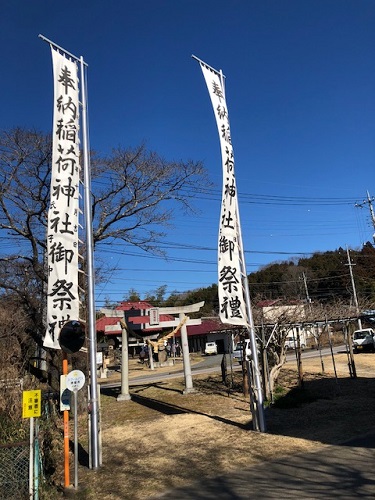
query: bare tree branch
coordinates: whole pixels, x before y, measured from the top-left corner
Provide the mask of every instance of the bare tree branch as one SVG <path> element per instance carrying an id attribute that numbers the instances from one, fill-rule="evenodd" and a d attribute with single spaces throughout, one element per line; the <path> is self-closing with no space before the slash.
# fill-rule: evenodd
<path id="1" fill-rule="evenodd" d="M 29 322 L 29 334 L 36 342 L 40 342 L 43 334 L 43 318 L 44 284 L 47 280 L 47 270 L 45 265 L 48 212 L 49 207 L 52 154 L 51 136 L 34 130 L 16 129 L 0 132 L 0 237 L 2 242 L 0 258 L 0 288 L 2 294 L 21 304 Z M 196 185 L 209 185 L 206 172 L 200 161 L 169 161 L 150 151 L 143 144 L 134 149 L 116 148 L 108 156 L 92 155 L 92 191 L 93 237 L 96 247 L 116 240 L 119 244 L 131 245 L 149 252 L 161 253 L 158 243 L 162 241 L 165 229 L 172 223 L 175 210 L 193 210 L 193 199 L 197 192 Z"/>

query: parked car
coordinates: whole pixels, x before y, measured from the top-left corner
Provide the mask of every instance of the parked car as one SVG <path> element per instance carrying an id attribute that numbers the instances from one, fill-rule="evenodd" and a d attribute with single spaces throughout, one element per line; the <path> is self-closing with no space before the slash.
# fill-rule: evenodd
<path id="1" fill-rule="evenodd" d="M 205 355 L 217 355 L 218 353 L 217 345 L 215 341 L 211 341 L 213 342 L 207 342 L 205 345 L 205 352 L 204 350 Z"/>
<path id="2" fill-rule="evenodd" d="M 238 342 L 235 347 L 233 351 L 233 359 L 241 364 L 244 356 L 245 354 L 245 359 L 251 355 L 250 343 L 250 339 L 245 339 L 245 341 L 243 342 Z"/>
<path id="3" fill-rule="evenodd" d="M 291 336 L 290 336 L 285 339 L 285 350 L 294 349 L 298 348 L 297 347 L 297 340 L 295 337 Z M 306 347 L 306 346 L 304 342 L 300 340 L 300 345 L 302 352 Z"/>
<path id="4" fill-rule="evenodd" d="M 356 330 L 353 334 L 353 349 L 356 354 L 360 351 L 370 351 L 375 352 L 375 340 L 374 331 L 371 327 L 366 329 Z"/>

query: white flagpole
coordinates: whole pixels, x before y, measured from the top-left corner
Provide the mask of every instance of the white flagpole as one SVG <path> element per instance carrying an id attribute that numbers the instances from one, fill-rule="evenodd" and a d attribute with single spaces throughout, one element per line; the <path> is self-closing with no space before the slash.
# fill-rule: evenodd
<path id="1" fill-rule="evenodd" d="M 258 350 L 255 335 L 255 331 L 251 305 L 249 287 L 247 277 L 246 266 L 244 254 L 241 229 L 240 218 L 238 203 L 238 199 L 236 199 L 237 205 L 237 212 L 238 228 L 237 228 L 239 244 L 242 282 L 243 287 L 249 326 L 248 328 L 254 371 L 254 379 L 256 395 L 256 411 L 258 418 L 258 422 L 255 423 L 254 427 L 261 432 L 266 432 L 266 427 L 264 413 L 263 393 L 259 368 L 258 355 Z"/>
<path id="2" fill-rule="evenodd" d="M 241 285 L 242 289 L 241 294 L 244 300 L 244 313 L 247 317 L 246 320 L 243 316 L 243 322 L 248 331 L 250 341 L 252 356 L 252 367 L 248 366 L 249 373 L 254 384 L 255 394 L 250 390 L 250 401 L 253 418 L 254 430 L 259 430 L 265 433 L 265 423 L 263 405 L 263 395 L 260 376 L 258 358 L 258 351 L 255 336 L 255 332 L 251 308 L 250 296 L 246 272 L 246 268 L 241 231 L 239 212 L 238 198 L 236 195 L 235 200 L 236 206 L 235 206 L 237 222 L 235 229 L 237 240 L 238 255 L 239 261 L 238 268 L 239 266 Z M 199 62 L 203 70 L 203 67 L 216 75 L 219 80 L 222 94 L 225 102 L 225 82 L 222 70 L 218 71 L 213 68 L 192 54 L 192 57 Z M 203 71 L 207 85 L 209 87 L 206 74 L 205 76 L 206 71 Z M 213 106 L 212 90 L 208 89 L 212 100 Z M 219 128 L 219 123 L 217 118 L 217 123 Z M 229 128 L 229 119 L 228 121 L 228 130 Z M 222 152 L 223 156 L 223 149 L 221 146 Z M 251 373 L 250 368 L 253 369 Z"/>
<path id="3" fill-rule="evenodd" d="M 82 108 L 82 127 L 83 149 L 84 177 L 84 206 L 86 237 L 86 268 L 87 278 L 88 320 L 89 354 L 90 366 L 91 402 L 91 435 L 92 467 L 95 471 L 99 466 L 99 439 L 98 418 L 99 414 L 98 395 L 97 373 L 96 356 L 97 349 L 94 292 L 94 273 L 93 250 L 92 212 L 90 159 L 87 120 L 87 100 L 85 66 L 82 55 L 80 59 L 81 69 L 81 86 Z"/>
<path id="4" fill-rule="evenodd" d="M 88 65 L 84 61 L 82 56 L 78 58 L 39 33 L 41 39 L 70 57 L 74 60 L 80 63 L 81 71 L 81 89 L 82 123 L 83 157 L 84 169 L 84 211 L 85 217 L 86 239 L 87 279 L 87 295 L 89 351 L 90 368 L 91 402 L 90 429 L 91 427 L 91 460 L 92 468 L 96 470 L 99 466 L 99 437 L 98 420 L 99 416 L 97 382 L 96 351 L 97 344 L 96 339 L 95 307 L 94 296 L 94 276 L 93 253 L 92 219 L 91 210 L 91 187 L 90 162 L 87 117 L 87 99 L 85 69 Z"/>
<path id="5" fill-rule="evenodd" d="M 255 335 L 255 331 L 251 305 L 250 293 L 247 278 L 246 264 L 245 260 L 242 237 L 238 196 L 236 198 L 237 226 L 237 233 L 239 245 L 242 286 L 244 291 L 244 295 L 248 320 L 248 330 L 251 348 L 254 371 L 253 377 L 254 379 L 256 395 L 256 409 L 257 422 L 254 422 L 254 429 L 263 432 L 267 431 L 266 430 L 264 411 L 263 393 L 259 368 L 258 354 L 258 350 Z M 223 92 L 225 99 L 225 78 L 221 69 L 219 73 Z"/>
<path id="6" fill-rule="evenodd" d="M 221 77 L 224 77 L 221 70 L 219 71 L 216 70 L 216 69 L 209 65 L 205 62 L 197 57 L 198 56 L 192 55 L 191 57 L 200 63 L 204 65 L 209 69 Z"/>
<path id="7" fill-rule="evenodd" d="M 75 60 L 77 61 L 81 60 L 79 58 L 66 50 L 49 39 L 44 36 L 40 34 L 37 36 L 41 39 L 54 47 L 70 57 Z"/>

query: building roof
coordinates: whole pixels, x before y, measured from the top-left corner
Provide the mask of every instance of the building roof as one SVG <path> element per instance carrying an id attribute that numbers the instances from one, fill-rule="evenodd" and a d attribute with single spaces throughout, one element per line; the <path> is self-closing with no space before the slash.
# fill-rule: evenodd
<path id="1" fill-rule="evenodd" d="M 187 325 L 187 332 L 188 336 L 203 335 L 210 333 L 237 330 L 238 327 L 222 323 L 219 318 L 202 318 L 202 323 L 199 325 Z M 121 333 L 120 318 L 103 316 L 96 321 L 96 328 L 97 332 L 101 332 L 110 335 L 120 335 Z M 148 315 L 138 315 L 136 316 L 130 316 L 128 319 L 130 327 L 135 326 L 139 326 L 148 324 L 150 319 Z M 149 327 L 146 329 L 135 328 L 137 333 L 143 335 L 152 332 L 162 331 L 162 328 L 156 326 L 155 328 Z M 168 321 L 176 319 L 174 316 L 168 315 L 160 315 L 160 321 Z M 118 324 L 118 329 L 114 328 L 106 332 L 106 326 L 116 327 L 114 326 Z M 144 302 L 131 303 L 135 304 L 150 305 Z M 128 302 L 126 304 L 127 309 L 122 309 L 128 311 L 132 309 L 131 307 L 127 307 Z M 178 331 L 176 334 L 177 338 L 182 334 Z M 170 331 L 171 327 L 163 329 Z M 138 308 L 134 311 L 140 312 Z"/>
<path id="2" fill-rule="evenodd" d="M 155 327 L 147 326 L 147 332 L 145 326 L 150 324 L 150 316 L 145 312 L 147 312 L 154 307 L 149 303 L 145 301 L 123 301 L 114 309 L 117 311 L 124 311 L 129 327 L 135 330 L 138 334 L 162 331 L 162 327 L 155 325 Z M 104 316 L 96 321 L 96 330 L 109 335 L 121 335 L 120 317 L 108 317 Z M 159 321 L 172 321 L 176 319 L 173 315 L 160 314 Z M 114 326 L 118 324 L 118 329 L 112 327 L 110 331 L 106 331 L 106 326 L 116 327 Z"/>
<path id="3" fill-rule="evenodd" d="M 114 309 L 118 310 L 122 310 L 127 311 L 132 309 L 137 310 L 141 310 L 150 309 L 154 307 L 154 306 L 149 303 L 145 301 L 123 301 Z"/>
<path id="4" fill-rule="evenodd" d="M 199 325 L 193 325 L 187 326 L 187 332 L 188 336 L 203 335 L 210 333 L 221 332 L 226 331 L 230 331 L 234 329 L 238 329 L 239 328 L 232 325 L 224 324 L 221 322 L 219 318 L 202 318 L 202 323 Z M 175 336 L 180 336 L 180 330 Z"/>
<path id="5" fill-rule="evenodd" d="M 120 318 L 112 317 L 106 317 L 104 316 L 96 320 L 96 328 L 97 332 L 105 332 L 105 326 L 110 326 L 114 325 L 119 324 L 119 322 Z M 121 329 L 120 327 L 118 333 L 121 333 Z"/>

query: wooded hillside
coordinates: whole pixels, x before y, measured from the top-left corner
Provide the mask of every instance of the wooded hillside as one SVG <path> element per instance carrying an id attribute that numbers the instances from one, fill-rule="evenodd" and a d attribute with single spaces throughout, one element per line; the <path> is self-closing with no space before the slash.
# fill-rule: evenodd
<path id="1" fill-rule="evenodd" d="M 353 292 L 347 250 L 340 248 L 334 251 L 316 253 L 308 257 L 272 263 L 253 273 L 248 276 L 251 298 L 254 305 L 263 300 L 282 299 L 286 301 L 299 300 L 306 300 L 308 296 L 312 302 L 325 303 L 340 301 L 347 303 L 353 303 Z M 350 250 L 349 253 L 358 302 L 368 304 L 375 300 L 375 247 L 368 241 L 360 250 Z M 174 305 L 192 303 L 204 300 L 205 306 L 200 315 L 206 316 L 217 313 L 217 286 L 214 284 L 209 287 L 169 297 L 166 302 Z"/>

